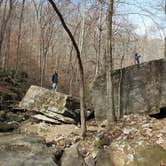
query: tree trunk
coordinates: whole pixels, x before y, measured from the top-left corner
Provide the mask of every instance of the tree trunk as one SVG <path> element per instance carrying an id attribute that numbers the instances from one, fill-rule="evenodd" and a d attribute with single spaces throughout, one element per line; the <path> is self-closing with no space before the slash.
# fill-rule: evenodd
<path id="1" fill-rule="evenodd" d="M 165 36 L 164 45 L 164 56 L 166 59 L 166 38 Z"/>
<path id="2" fill-rule="evenodd" d="M 165 35 L 164 46 L 164 56 L 166 59 L 166 37 Z M 164 5 L 165 13 L 165 17 L 166 15 L 166 0 L 165 1 L 165 7 Z"/>
<path id="3" fill-rule="evenodd" d="M 41 68 L 42 64 L 41 59 L 42 61 L 41 57 L 42 59 L 41 55 L 42 57 L 42 51 L 40 43 L 41 43 L 41 20 L 38 18 L 42 17 L 39 15 L 40 9 L 42 12 L 43 2 L 40 1 L 38 5 L 37 1 L 36 3 L 35 0 L 32 0 L 35 10 L 36 14 L 36 18 L 35 22 L 37 31 L 37 35 L 39 39 L 39 45 L 37 45 L 38 51 L 37 53 L 38 57 L 39 74 L 37 75 L 39 75 L 38 79 L 40 80 L 40 85 L 41 83 L 41 78 L 42 80 L 41 75 Z"/>
<path id="4" fill-rule="evenodd" d="M 84 41 L 84 37 L 85 25 L 85 12 L 86 4 L 86 0 L 82 0 L 82 4 L 81 11 L 82 15 L 81 13 L 82 17 L 81 26 L 80 33 L 79 42 L 79 46 L 80 54 L 82 55 Z"/>
<path id="5" fill-rule="evenodd" d="M 10 25 L 8 27 L 8 31 L 6 33 L 6 39 L 7 37 L 6 41 L 6 45 L 4 54 L 2 60 L 2 68 L 4 72 L 5 70 L 5 73 L 8 69 L 8 64 L 10 52 L 10 41 L 11 31 L 11 27 L 12 25 L 10 20 Z"/>
<path id="6" fill-rule="evenodd" d="M 85 87 L 84 82 L 84 71 L 82 62 L 81 58 L 80 51 L 76 42 L 71 32 L 65 22 L 62 15 L 56 5 L 53 0 L 48 0 L 49 2 L 50 3 L 57 14 L 63 26 L 63 27 L 69 36 L 74 47 L 75 48 L 78 61 L 80 73 L 81 80 L 80 85 L 80 102 L 81 118 L 81 122 L 82 136 L 85 137 L 86 131 L 87 130 L 86 127 L 85 113 L 84 106 L 85 105 L 84 100 L 84 91 Z"/>
<path id="7" fill-rule="evenodd" d="M 20 66 L 20 58 L 21 52 L 20 48 L 21 38 L 22 24 L 23 18 L 23 14 L 25 2 L 25 0 L 22 0 L 22 4 L 20 16 L 19 25 L 19 29 L 17 41 L 17 51 L 16 66 L 16 73 L 19 68 Z"/>
<path id="8" fill-rule="evenodd" d="M 101 2 L 103 1 L 99 2 L 100 8 L 99 19 L 99 23 L 98 27 L 99 31 L 98 40 L 98 49 L 96 55 L 96 65 L 95 78 L 97 76 L 100 70 L 100 61 L 101 47 L 101 43 L 102 29 L 102 16 L 103 2 Z"/>
<path id="9" fill-rule="evenodd" d="M 6 17 L 7 7 L 7 3 L 8 1 L 6 0 L 4 8 L 3 16 L 1 29 L 0 34 L 0 58 L 2 55 L 2 46 L 4 37 L 6 30 L 7 25 L 9 20 L 11 16 L 13 6 L 13 2 L 14 1 L 10 0 L 9 1 L 9 11 Z"/>
<path id="10" fill-rule="evenodd" d="M 108 128 L 110 128 L 111 123 L 115 121 L 116 120 L 115 116 L 114 105 L 114 96 L 113 83 L 113 79 L 112 75 L 113 71 L 113 67 L 112 52 L 112 26 L 113 20 L 112 22 L 113 16 L 114 4 L 114 0 L 110 0 L 109 6 L 108 8 L 107 19 L 108 27 L 107 48 L 106 63 L 106 73 L 107 95 L 107 103 L 108 115 L 107 113 L 108 121 Z"/>

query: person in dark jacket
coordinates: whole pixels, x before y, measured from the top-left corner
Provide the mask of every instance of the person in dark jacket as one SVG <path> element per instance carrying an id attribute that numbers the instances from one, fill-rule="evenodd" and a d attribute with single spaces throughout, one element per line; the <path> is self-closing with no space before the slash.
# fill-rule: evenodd
<path id="1" fill-rule="evenodd" d="M 55 72 L 52 76 L 52 87 L 55 94 L 57 92 L 58 80 L 58 75 L 56 71 Z"/>
<path id="2" fill-rule="evenodd" d="M 137 53 L 135 53 L 135 64 L 140 64 L 140 58 L 141 56 Z"/>

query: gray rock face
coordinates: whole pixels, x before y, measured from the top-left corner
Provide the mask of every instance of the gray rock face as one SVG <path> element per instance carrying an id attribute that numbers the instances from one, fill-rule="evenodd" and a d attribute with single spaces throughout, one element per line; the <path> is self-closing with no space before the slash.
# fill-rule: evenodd
<path id="1" fill-rule="evenodd" d="M 78 149 L 77 144 L 74 145 L 69 148 L 65 149 L 65 150 L 62 156 L 61 161 L 61 166 L 75 166 L 73 165 L 82 166 L 86 166 L 85 162 Z"/>
<path id="2" fill-rule="evenodd" d="M 156 144 L 150 144 L 146 141 L 141 140 L 137 139 L 131 140 L 124 140 L 120 139 L 122 140 L 117 140 L 113 141 L 113 142 L 109 148 L 110 154 L 113 164 L 113 165 L 118 166 L 156 166 L 161 164 L 161 162 L 165 163 L 166 161 L 166 152 L 163 148 Z"/>
<path id="3" fill-rule="evenodd" d="M 166 60 L 162 59 L 128 67 L 122 69 L 122 74 L 120 96 L 121 96 L 120 103 L 120 114 L 141 113 L 154 114 L 160 112 L 160 108 L 166 107 L 166 70 Z M 95 109 L 95 116 L 98 123 L 100 123 L 106 119 L 107 119 L 106 96 L 106 78 L 104 73 L 96 78 L 94 83 L 93 94 L 93 101 Z M 118 117 L 118 97 L 119 93 L 118 91 L 121 72 L 120 70 L 116 70 L 113 75 L 114 79 L 114 95 L 115 107 L 115 111 Z"/>
<path id="4" fill-rule="evenodd" d="M 29 136 L 25 136 L 18 134 L 2 134 L 4 135 L 0 135 L 0 165 L 7 166 L 33 166 L 31 165 L 40 166 L 57 166 L 57 165 L 54 161 L 54 155 L 53 151 L 52 151 L 43 144 L 44 142 L 43 138 L 35 136 L 31 137 Z"/>
<path id="5" fill-rule="evenodd" d="M 95 160 L 92 156 L 88 156 L 85 158 L 85 162 L 87 166 L 95 166 Z"/>
<path id="6" fill-rule="evenodd" d="M 114 166 L 111 158 L 109 152 L 104 150 L 100 150 L 96 158 L 96 166 Z"/>

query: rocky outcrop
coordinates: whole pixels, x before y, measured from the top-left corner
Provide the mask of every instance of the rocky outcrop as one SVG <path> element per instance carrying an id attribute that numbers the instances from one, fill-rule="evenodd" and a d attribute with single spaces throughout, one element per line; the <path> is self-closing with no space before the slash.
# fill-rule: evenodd
<path id="1" fill-rule="evenodd" d="M 156 60 L 138 65 L 130 66 L 121 70 L 117 70 L 113 73 L 114 85 L 114 94 L 115 108 L 115 112 L 117 116 L 124 114 L 138 113 L 155 114 L 160 112 L 160 109 L 166 107 L 166 83 L 165 85 L 166 79 L 166 60 L 162 59 Z M 93 101 L 95 109 L 95 116 L 98 124 L 107 119 L 107 114 L 108 114 L 106 106 L 106 78 L 105 74 L 101 74 L 101 75 L 97 77 L 94 83 L 93 94 Z M 120 101 L 120 111 L 118 108 L 118 98 L 119 94 L 121 96 Z M 119 82 L 121 79 L 120 94 L 119 91 Z M 120 76 L 122 71 L 122 77 Z"/>
<path id="2" fill-rule="evenodd" d="M 30 166 L 34 165 L 39 166 L 57 166 L 56 162 L 55 164 L 56 159 L 54 155 L 55 151 L 51 149 L 46 147 L 46 145 L 44 145 L 44 139 L 40 137 L 34 136 L 33 137 L 21 135 L 19 134 L 5 134 L 1 135 L 0 133 L 0 165 L 7 166 Z"/>
<path id="3" fill-rule="evenodd" d="M 15 122 L 12 123 L 0 122 L 0 132 L 10 132 L 17 128 L 17 125 L 19 125 Z"/>
<path id="4" fill-rule="evenodd" d="M 65 150 L 61 159 L 61 166 L 71 166 L 75 165 L 80 166 L 86 166 L 85 162 L 83 158 L 78 149 L 78 145 L 76 144 L 74 145 L 69 148 L 65 149 Z"/>
<path id="5" fill-rule="evenodd" d="M 23 109 L 37 112 L 37 115 L 33 115 L 33 118 L 40 120 L 57 124 L 64 123 L 66 123 L 71 124 L 76 123 L 76 118 L 78 118 L 79 114 L 77 111 L 74 111 L 79 108 L 79 100 L 71 96 L 57 92 L 58 93 L 54 94 L 53 91 L 40 87 L 36 86 L 31 86 L 27 92 L 25 96 L 19 104 L 19 108 Z"/>
<path id="6" fill-rule="evenodd" d="M 112 143 L 110 147 L 110 152 L 113 163 L 116 166 L 145 166 L 149 165 L 152 166 L 156 166 L 161 164 L 161 162 L 166 162 L 166 150 L 163 149 L 163 148 L 156 144 L 153 145 L 148 143 L 148 142 L 137 139 L 133 139 L 135 140 L 117 140 Z"/>

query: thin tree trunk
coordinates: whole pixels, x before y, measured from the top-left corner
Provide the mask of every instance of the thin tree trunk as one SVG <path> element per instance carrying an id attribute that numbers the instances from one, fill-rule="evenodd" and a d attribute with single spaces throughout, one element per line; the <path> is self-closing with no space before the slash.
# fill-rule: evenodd
<path id="1" fill-rule="evenodd" d="M 22 0 L 22 4 L 20 16 L 19 25 L 19 29 L 17 41 L 17 51 L 16 66 L 16 73 L 19 68 L 20 66 L 20 61 L 21 51 L 20 47 L 21 39 L 22 23 L 23 19 L 23 14 L 24 10 L 25 0 Z"/>
<path id="2" fill-rule="evenodd" d="M 112 30 L 112 26 L 113 20 L 112 22 L 113 16 L 114 4 L 114 0 L 110 0 L 109 6 L 108 9 L 107 22 L 108 20 L 108 34 L 107 47 L 108 51 L 107 49 L 106 66 L 106 72 L 107 88 L 107 103 L 108 115 L 107 113 L 108 121 L 108 128 L 110 128 L 111 123 L 116 120 L 114 108 L 114 98 L 113 81 L 113 68 L 112 51 L 112 34 L 113 36 Z"/>
<path id="3" fill-rule="evenodd" d="M 32 0 L 32 2 L 33 2 L 36 14 L 36 23 L 35 21 L 36 25 L 37 33 L 39 40 L 39 45 L 37 54 L 38 56 L 38 60 L 39 72 L 38 76 L 39 75 L 38 79 L 40 80 L 40 85 L 41 83 L 41 70 L 42 62 L 40 61 L 42 61 L 41 57 L 42 59 L 41 55 L 42 57 L 41 45 L 40 47 L 41 39 L 41 15 L 39 19 L 39 14 L 42 13 L 43 2 L 41 0 L 40 2 L 37 7 L 37 2 L 34 1 L 36 0 Z"/>
<path id="4" fill-rule="evenodd" d="M 75 74 L 75 69 L 73 72 L 74 67 L 72 66 L 72 62 L 73 48 L 73 44 L 71 47 L 69 61 L 69 65 L 68 67 L 69 69 L 71 65 L 72 67 L 71 71 L 73 71 L 71 73 L 73 74 L 70 74 L 69 81 L 68 80 L 69 88 L 69 94 L 72 95 L 72 86 Z M 76 27 L 74 33 L 74 35 L 75 37 L 79 26 L 81 22 L 79 22 Z M 76 64 L 75 61 L 74 59 L 74 64 Z"/>
<path id="5" fill-rule="evenodd" d="M 5 33 L 8 22 L 11 16 L 12 8 L 13 8 L 13 4 L 12 0 L 9 1 L 9 12 L 8 13 L 6 17 L 7 3 L 8 1 L 6 0 L 4 8 L 3 17 L 3 18 L 0 34 L 0 56 L 2 56 L 2 46 Z"/>
<path id="6" fill-rule="evenodd" d="M 85 137 L 86 131 L 87 130 L 86 127 L 85 113 L 84 106 L 85 102 L 84 104 L 84 91 L 85 87 L 84 82 L 84 71 L 82 62 L 81 57 L 80 51 L 76 42 L 71 32 L 65 22 L 62 15 L 58 9 L 56 5 L 53 0 L 48 0 L 49 2 L 50 3 L 57 14 L 63 26 L 63 27 L 69 36 L 72 42 L 75 49 L 78 60 L 79 67 L 81 80 L 80 85 L 80 102 L 81 118 L 81 124 L 82 132 L 82 136 Z"/>
<path id="7" fill-rule="evenodd" d="M 3 0 L 1 0 L 0 3 L 0 8 L 3 2 Z"/>
<path id="8" fill-rule="evenodd" d="M 80 53 L 82 56 L 83 47 L 84 39 L 85 25 L 85 12 L 86 4 L 86 0 L 82 0 L 82 8 L 81 6 L 82 10 L 81 8 L 82 17 L 81 26 L 80 32 L 79 43 L 79 47 Z"/>
<path id="9" fill-rule="evenodd" d="M 166 59 L 166 37 L 165 35 L 164 46 L 164 56 Z M 165 8 L 164 6 L 165 12 L 165 17 L 166 15 L 166 0 L 165 1 Z"/>
<path id="10" fill-rule="evenodd" d="M 125 55 L 125 50 L 123 50 L 123 54 L 120 62 L 120 74 L 118 86 L 118 102 L 117 107 L 118 105 L 117 110 L 117 120 L 120 120 L 121 117 L 122 119 L 123 115 L 123 114 L 121 110 L 121 87 L 123 75 L 123 63 Z M 122 44 L 124 45 L 124 43 Z M 122 47 L 124 48 L 124 46 Z"/>
<path id="11" fill-rule="evenodd" d="M 5 50 L 2 61 L 2 69 L 6 72 L 8 69 L 8 63 L 10 51 L 10 40 L 11 30 L 11 26 L 12 26 L 10 22 L 10 25 L 8 27 L 8 31 L 6 33 L 6 45 Z"/>
<path id="12" fill-rule="evenodd" d="M 101 47 L 101 43 L 102 29 L 102 14 L 103 2 L 102 1 L 98 3 L 100 3 L 100 7 L 99 11 L 100 9 L 99 18 L 99 27 L 98 25 L 99 29 L 98 44 L 98 50 L 96 56 L 96 72 L 95 76 L 97 76 L 100 70 L 100 61 Z"/>
<path id="13" fill-rule="evenodd" d="M 164 56 L 166 59 L 166 38 L 165 36 L 164 43 Z"/>
<path id="14" fill-rule="evenodd" d="M 10 50 L 10 45 L 11 39 L 10 41 L 11 33 L 11 26 L 10 26 L 8 31 L 7 38 L 8 42 L 7 40 L 7 50 L 5 62 L 5 71 L 7 71 L 9 66 L 9 62 Z"/>
<path id="15" fill-rule="evenodd" d="M 45 75 L 47 67 L 47 62 L 48 62 L 47 60 L 48 52 L 50 44 L 52 38 L 54 23 L 53 25 L 51 18 L 49 21 L 49 25 L 48 29 L 43 28 L 42 31 L 42 36 L 41 34 L 42 40 L 42 59 L 41 74 L 41 85 L 42 87 L 45 83 Z"/>

